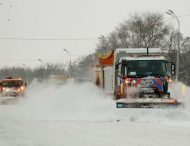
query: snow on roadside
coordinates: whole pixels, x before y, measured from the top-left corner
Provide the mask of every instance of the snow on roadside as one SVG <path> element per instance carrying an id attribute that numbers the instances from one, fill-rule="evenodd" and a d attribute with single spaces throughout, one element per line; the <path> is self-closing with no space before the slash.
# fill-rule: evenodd
<path id="1" fill-rule="evenodd" d="M 74 83 L 69 83 L 65 85 L 60 86 L 55 84 L 41 83 L 35 82 L 30 86 L 26 95 L 26 99 L 25 99 L 16 105 L 6 105 L 0 108 L 6 110 L 6 114 L 10 114 L 10 117 L 15 118 L 20 118 L 42 120 L 87 120 L 104 119 L 108 119 L 105 117 L 110 117 L 110 109 L 115 109 L 115 105 L 110 97 L 104 95 L 104 93 L 91 83 L 80 84 Z M 109 114 L 104 114 L 108 112 Z"/>
<path id="2" fill-rule="evenodd" d="M 181 145 L 185 146 L 189 146 L 190 142 L 189 138 L 190 134 L 190 121 L 189 108 L 175 109 L 115 109 L 115 103 L 110 97 L 105 95 L 101 90 L 90 83 L 78 84 L 74 83 L 70 83 L 60 86 L 53 84 L 34 82 L 29 88 L 25 99 L 15 105 L 0 105 L 0 146 L 53 146 L 89 146 L 93 145 L 104 146 L 113 146 L 117 145 L 122 146 L 130 145 L 135 146 L 177 146 Z M 183 84 L 179 83 L 173 86 L 174 91 L 175 87 L 179 90 L 182 85 Z M 186 101 L 190 98 L 189 88 L 187 88 Z"/>
<path id="3" fill-rule="evenodd" d="M 171 83 L 169 87 L 169 90 L 171 94 L 171 97 L 178 99 L 179 101 L 181 100 L 185 105 L 185 109 L 189 111 L 190 111 L 190 87 L 189 87 L 184 84 L 180 82 L 173 82 L 175 83 Z"/>
<path id="4" fill-rule="evenodd" d="M 56 120 L 77 121 L 116 121 L 120 120 L 133 121 L 169 121 L 173 120 L 178 121 L 190 121 L 190 115 L 189 102 L 190 92 L 189 94 L 190 89 L 189 86 L 186 90 L 187 92 L 186 97 L 182 97 L 181 91 L 182 87 L 182 83 L 173 84 L 170 90 L 172 90 L 174 95 L 171 96 L 176 96 L 184 98 L 186 107 L 185 108 L 171 109 L 116 109 L 115 101 L 109 96 L 107 96 L 97 87 L 91 83 L 85 83 L 81 84 L 73 83 L 69 83 L 64 85 L 60 85 L 34 82 L 29 88 L 26 97 L 23 101 L 16 105 L 2 106 L 0 108 L 0 112 L 5 111 L 0 115 L 8 116 L 12 118 L 20 119 L 39 120 L 47 120 L 52 121 Z"/>

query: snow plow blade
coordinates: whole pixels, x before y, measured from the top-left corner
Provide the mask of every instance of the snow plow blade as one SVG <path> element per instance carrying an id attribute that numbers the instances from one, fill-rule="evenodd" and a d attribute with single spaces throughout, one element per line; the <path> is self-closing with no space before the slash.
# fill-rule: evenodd
<path id="1" fill-rule="evenodd" d="M 155 100 L 151 101 L 129 101 L 125 100 L 121 101 L 116 101 L 116 107 L 119 108 L 175 108 L 181 106 L 183 106 L 183 103 L 178 101 L 174 99 L 169 99 L 165 100 L 161 99 L 159 102 L 159 100 L 153 101 Z"/>

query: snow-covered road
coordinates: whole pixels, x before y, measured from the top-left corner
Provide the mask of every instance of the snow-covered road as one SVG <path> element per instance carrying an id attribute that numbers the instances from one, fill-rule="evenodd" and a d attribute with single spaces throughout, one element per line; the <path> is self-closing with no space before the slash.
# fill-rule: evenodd
<path id="1" fill-rule="evenodd" d="M 96 122 L 74 121 L 16 121 L 7 119 L 0 122 L 0 145 L 3 146 L 67 146 L 105 146 L 117 146 L 115 145 L 124 146 L 128 145 L 137 146 L 189 146 L 190 142 L 190 122 L 136 122 L 122 121 L 118 122 L 114 121 L 110 122 Z"/>
<path id="2" fill-rule="evenodd" d="M 188 98 L 190 90 L 188 87 L 187 94 L 185 98 L 187 103 L 184 109 L 115 109 L 115 103 L 101 91 L 93 85 L 89 83 L 79 85 L 71 83 L 63 86 L 59 86 L 44 84 L 33 83 L 29 89 L 27 94 L 27 98 L 14 105 L 0 105 L 0 146 L 94 146 L 142 146 L 190 146 L 190 110 L 188 102 Z M 178 89 L 182 86 L 178 83 L 175 87 Z"/>

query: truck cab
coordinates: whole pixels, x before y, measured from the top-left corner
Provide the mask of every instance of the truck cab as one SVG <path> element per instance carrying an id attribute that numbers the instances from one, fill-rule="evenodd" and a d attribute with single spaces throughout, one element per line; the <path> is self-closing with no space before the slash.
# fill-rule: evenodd
<path id="1" fill-rule="evenodd" d="M 146 48 L 140 48 L 136 49 L 131 49 L 119 50 L 115 56 L 116 60 L 115 61 L 115 99 L 122 98 L 130 97 L 135 98 L 141 98 L 145 97 L 152 98 L 160 98 L 165 97 L 170 98 L 170 94 L 168 91 L 168 83 L 172 75 L 176 74 L 175 73 L 175 65 L 170 62 L 166 61 L 166 59 L 161 54 L 160 49 L 156 48 L 152 48 L 147 50 Z"/>

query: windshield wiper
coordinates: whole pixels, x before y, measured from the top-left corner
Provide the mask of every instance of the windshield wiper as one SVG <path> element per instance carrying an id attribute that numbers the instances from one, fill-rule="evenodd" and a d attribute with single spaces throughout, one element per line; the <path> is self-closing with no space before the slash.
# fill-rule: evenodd
<path id="1" fill-rule="evenodd" d="M 136 78 L 141 77 L 145 77 L 147 75 L 128 75 L 128 77 L 132 77 Z"/>
<path id="2" fill-rule="evenodd" d="M 164 77 L 164 75 L 162 74 L 151 74 L 151 76 L 160 77 Z"/>

